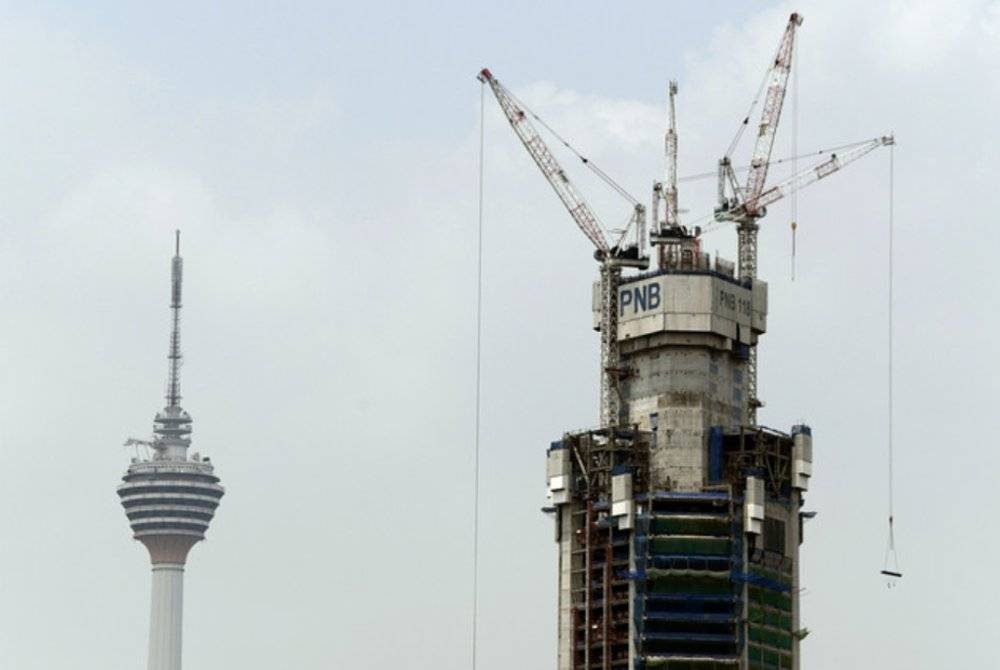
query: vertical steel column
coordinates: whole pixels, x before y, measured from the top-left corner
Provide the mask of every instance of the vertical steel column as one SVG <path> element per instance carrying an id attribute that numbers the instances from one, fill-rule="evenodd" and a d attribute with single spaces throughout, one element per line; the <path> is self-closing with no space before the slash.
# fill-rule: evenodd
<path id="1" fill-rule="evenodd" d="M 738 242 L 739 254 L 738 263 L 739 279 L 754 281 L 757 275 L 758 225 L 755 219 L 749 218 L 741 221 L 738 227 Z M 745 415 L 745 424 L 752 426 L 757 424 L 757 409 L 760 405 L 758 394 L 757 363 L 757 351 L 756 344 L 750 344 L 747 365 L 747 393 Z"/>
<path id="2" fill-rule="evenodd" d="M 610 258 L 605 258 L 601 265 L 600 276 L 601 304 L 601 404 L 600 411 L 602 427 L 617 427 L 620 417 L 620 402 L 618 378 L 620 371 L 620 358 L 617 340 L 618 307 L 617 294 L 621 276 L 621 268 Z"/>

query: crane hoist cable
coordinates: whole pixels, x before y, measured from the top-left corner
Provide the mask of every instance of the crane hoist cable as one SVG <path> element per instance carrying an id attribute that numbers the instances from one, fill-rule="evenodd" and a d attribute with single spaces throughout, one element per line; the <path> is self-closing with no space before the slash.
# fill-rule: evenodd
<path id="1" fill-rule="evenodd" d="M 892 588 L 896 580 L 902 577 L 895 541 L 894 530 L 894 383 L 893 375 L 894 369 L 894 304 L 894 146 L 890 146 L 889 158 L 888 253 L 888 302 L 887 306 L 888 340 L 887 348 L 888 416 L 887 431 L 888 435 L 887 461 L 888 489 L 888 533 L 883 568 L 880 573 L 887 577 L 887 585 Z"/>
<path id="2" fill-rule="evenodd" d="M 480 466 L 482 347 L 483 243 L 484 168 L 485 140 L 485 82 L 482 82 L 480 96 L 480 126 L 478 172 L 477 266 L 476 330 L 475 335 L 475 393 L 474 416 L 473 535 L 471 625 L 471 669 L 475 670 L 477 666 L 479 573 Z"/>
<path id="3" fill-rule="evenodd" d="M 735 135 L 725 153 L 724 156 L 731 157 L 741 139 L 743 134 L 748 126 L 749 122 L 765 88 L 770 75 L 770 71 L 766 71 L 763 77 L 756 93 L 743 120 L 739 125 Z M 772 61 L 777 59 L 777 53 L 775 57 Z"/>

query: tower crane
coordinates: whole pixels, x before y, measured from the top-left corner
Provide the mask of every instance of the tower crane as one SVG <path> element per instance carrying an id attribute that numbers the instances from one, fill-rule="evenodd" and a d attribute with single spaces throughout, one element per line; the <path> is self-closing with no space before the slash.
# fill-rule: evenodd
<path id="1" fill-rule="evenodd" d="M 577 225 L 595 247 L 594 257 L 600 264 L 600 289 L 601 297 L 600 320 L 601 348 L 601 427 L 615 428 L 620 420 L 620 401 L 617 381 L 628 372 L 622 369 L 617 339 L 618 293 L 622 269 L 628 267 L 646 269 L 649 265 L 649 258 L 644 253 L 645 208 L 633 200 L 634 211 L 629 225 L 613 244 L 607 237 L 594 212 L 579 193 L 528 118 L 529 113 L 493 75 L 490 70 L 483 68 L 477 77 L 480 81 L 489 85 L 511 126 L 532 158 L 556 193 Z M 627 245 L 625 239 L 633 224 L 635 228 L 635 241 Z"/>
<path id="2" fill-rule="evenodd" d="M 650 244 L 659 247 L 658 262 L 660 269 L 665 269 L 670 248 L 679 238 L 688 236 L 688 232 L 680 226 L 678 211 L 677 172 L 677 136 L 675 112 L 675 97 L 678 91 L 677 81 L 671 80 L 668 87 L 669 107 L 669 125 L 665 135 L 666 177 L 664 182 L 653 182 L 653 218 L 654 226 L 650 233 Z M 660 214 L 660 204 L 662 200 L 664 212 L 661 220 Z"/>
<path id="3" fill-rule="evenodd" d="M 669 126 L 665 138 L 665 147 L 667 159 L 666 165 L 665 216 L 666 227 L 670 229 L 679 225 L 678 214 L 677 185 L 677 136 L 675 112 L 675 97 L 678 91 L 677 81 L 672 80 L 669 85 L 668 93 L 669 97 Z"/>
<path id="4" fill-rule="evenodd" d="M 745 184 L 740 184 L 732 165 L 730 156 L 749 120 L 749 116 L 745 118 L 737 135 L 726 154 L 719 162 L 718 177 L 718 194 L 719 204 L 715 211 L 716 222 L 735 222 L 738 234 L 738 272 L 741 280 L 752 282 L 757 276 L 759 220 L 766 215 L 766 206 L 797 190 L 829 175 L 880 146 L 894 144 L 893 136 L 888 135 L 862 143 L 813 167 L 798 173 L 783 182 L 765 189 L 771 155 L 784 101 L 791 64 L 796 30 L 804 21 L 800 14 L 792 13 L 765 81 L 767 87 L 754 149 Z M 751 346 L 747 363 L 747 404 L 745 422 L 749 425 L 756 425 L 756 410 L 762 405 L 757 392 L 757 346 Z"/>

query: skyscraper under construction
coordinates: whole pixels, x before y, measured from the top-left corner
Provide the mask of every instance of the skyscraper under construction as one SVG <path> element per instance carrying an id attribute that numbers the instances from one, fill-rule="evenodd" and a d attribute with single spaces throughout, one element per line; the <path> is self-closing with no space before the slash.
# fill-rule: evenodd
<path id="1" fill-rule="evenodd" d="M 812 431 L 804 424 L 777 431 L 758 423 L 757 344 L 767 328 L 767 285 L 757 277 L 757 231 L 768 205 L 835 172 L 877 148 L 893 144 L 892 135 L 844 146 L 819 164 L 771 186 L 766 182 L 792 61 L 795 34 L 803 19 L 797 12 L 789 18 L 759 95 L 761 111 L 750 164 L 741 180 L 731 157 L 750 119 L 748 114 L 720 163 L 715 225 L 733 224 L 738 234 L 738 261 L 734 263 L 702 252 L 700 229 L 680 225 L 677 205 L 675 83 L 670 82 L 666 180 L 654 184 L 650 236 L 646 237 L 647 210 L 641 203 L 558 135 L 554 137 L 634 207 L 627 231 L 608 234 L 532 124 L 532 119 L 551 129 L 484 68 L 478 78 L 491 88 L 512 128 L 579 228 L 593 244 L 601 275 L 593 290 L 594 327 L 601 335 L 601 428 L 566 433 L 547 449 L 548 511 L 554 516 L 559 570 L 558 670 L 800 670 L 799 644 L 807 632 L 799 620 L 799 547 L 803 539 L 804 499 L 812 472 Z"/>
<path id="2" fill-rule="evenodd" d="M 799 545 L 802 540 L 803 494 L 808 487 L 812 460 L 811 429 L 801 425 L 784 432 L 744 423 L 749 350 L 766 329 L 767 287 L 762 281 L 740 282 L 729 263 L 701 252 L 695 237 L 679 236 L 668 245 L 664 268 L 623 280 L 620 285 L 618 331 L 620 369 L 629 371 L 620 381 L 621 418 L 617 426 L 567 433 L 548 449 L 548 481 L 559 556 L 559 669 L 658 668 L 696 670 L 723 668 L 798 668 L 799 621 L 798 594 Z"/>

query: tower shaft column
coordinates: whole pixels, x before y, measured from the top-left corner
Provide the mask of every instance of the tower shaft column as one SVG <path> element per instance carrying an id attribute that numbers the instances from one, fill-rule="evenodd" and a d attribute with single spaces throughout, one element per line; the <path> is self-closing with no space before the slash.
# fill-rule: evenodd
<path id="1" fill-rule="evenodd" d="M 152 584 L 151 619 L 149 645 L 148 670 L 181 670 L 183 595 L 183 587 L 184 565 L 175 563 L 155 563 L 152 567 Z"/>

